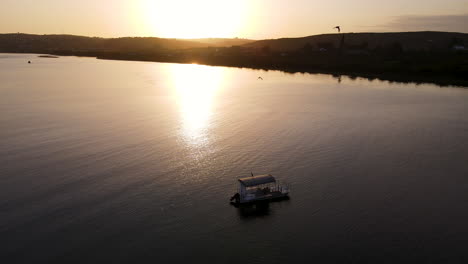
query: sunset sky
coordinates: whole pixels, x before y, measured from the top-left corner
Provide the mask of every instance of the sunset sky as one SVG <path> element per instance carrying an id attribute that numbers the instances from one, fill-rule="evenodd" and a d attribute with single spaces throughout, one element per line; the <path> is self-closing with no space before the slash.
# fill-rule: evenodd
<path id="1" fill-rule="evenodd" d="M 56 0 L 1 0 L 0 17 L 0 33 L 69 34 L 108 37 L 137 36 L 151 36 L 177 38 L 234 37 L 257 39 L 287 37 L 296 37 L 333 32 L 333 27 L 339 25 L 347 32 L 419 31 L 424 30 L 468 32 L 468 0 L 355 0 L 230 0 L 173 0 L 169 1 L 159 0 L 84 0 L 78 1 Z"/>

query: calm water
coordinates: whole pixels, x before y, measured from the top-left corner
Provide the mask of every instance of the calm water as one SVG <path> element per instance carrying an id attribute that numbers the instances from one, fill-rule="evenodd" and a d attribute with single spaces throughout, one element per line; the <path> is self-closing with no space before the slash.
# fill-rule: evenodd
<path id="1" fill-rule="evenodd" d="M 406 261 L 453 263 L 468 261 L 468 89 L 382 82 L 343 78 L 341 82 L 329 75 L 290 74 L 231 68 L 137 62 L 110 61 L 69 57 L 54 59 L 39 58 L 35 55 L 0 54 L 0 254 L 4 263 L 199 263 L 332 263 L 357 262 L 392 263 Z M 270 173 L 293 186 L 290 201 L 269 204 L 268 208 L 241 210 L 229 205 L 228 200 L 237 187 L 236 178 L 250 175 L 251 170 L 257 174 Z"/>

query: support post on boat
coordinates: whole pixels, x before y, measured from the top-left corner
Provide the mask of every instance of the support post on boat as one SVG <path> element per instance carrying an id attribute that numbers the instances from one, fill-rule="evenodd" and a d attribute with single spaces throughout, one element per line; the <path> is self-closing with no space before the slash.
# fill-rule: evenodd
<path id="1" fill-rule="evenodd" d="M 289 193 L 289 186 L 287 185 L 279 184 L 274 177 L 270 174 L 266 174 L 264 175 L 260 175 L 242 178 L 238 179 L 239 185 L 238 193 L 234 194 L 231 198 L 231 202 L 234 201 L 238 204 L 242 204 L 255 202 L 260 201 L 266 201 L 284 198 L 288 197 Z"/>

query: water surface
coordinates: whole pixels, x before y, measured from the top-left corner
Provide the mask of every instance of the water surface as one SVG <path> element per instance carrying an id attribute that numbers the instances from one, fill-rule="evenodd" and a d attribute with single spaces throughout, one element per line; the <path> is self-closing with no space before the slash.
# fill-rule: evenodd
<path id="1" fill-rule="evenodd" d="M 86 58 L 62 57 L 58 59 L 40 58 L 35 55 L 0 54 L 0 251 L 8 263 L 174 263 L 179 262 L 200 263 L 333 263 L 356 262 L 392 263 L 406 261 L 443 262 L 467 262 L 468 214 L 466 208 L 468 200 L 468 90 L 463 88 L 394 83 L 344 78 L 340 80 L 328 75 L 294 74 L 233 68 L 140 62 L 108 61 Z M 269 173 L 292 185 L 292 199 L 255 210 L 241 210 L 228 205 L 228 199 L 236 191 L 236 178 L 250 175 L 251 171 L 257 174 Z"/>

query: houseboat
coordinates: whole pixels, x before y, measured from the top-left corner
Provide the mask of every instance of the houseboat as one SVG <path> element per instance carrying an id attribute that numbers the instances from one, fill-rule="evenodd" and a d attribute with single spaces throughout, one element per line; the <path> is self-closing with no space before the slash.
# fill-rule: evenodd
<path id="1" fill-rule="evenodd" d="M 243 204 L 255 202 L 260 201 L 265 201 L 279 199 L 288 197 L 289 193 L 289 186 L 281 184 L 270 174 L 252 176 L 252 177 L 238 178 L 239 186 L 238 191 L 235 195 L 231 197 L 231 203 L 233 200 L 237 204 Z"/>

